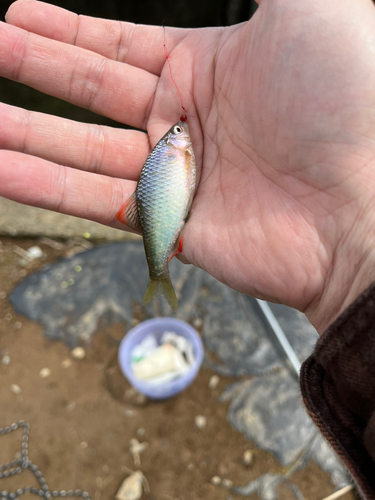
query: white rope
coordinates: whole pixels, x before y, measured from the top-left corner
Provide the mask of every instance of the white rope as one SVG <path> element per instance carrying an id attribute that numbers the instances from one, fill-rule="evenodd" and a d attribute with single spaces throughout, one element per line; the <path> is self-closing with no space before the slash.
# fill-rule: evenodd
<path id="1" fill-rule="evenodd" d="M 261 309 L 277 338 L 298 376 L 300 372 L 301 364 L 296 354 L 288 340 L 285 334 L 273 313 L 270 307 L 267 302 L 259 299 L 256 299 Z"/>
<path id="2" fill-rule="evenodd" d="M 346 493 L 352 490 L 355 487 L 352 485 L 348 485 L 328 496 L 321 500 L 335 500 L 339 498 L 345 494 Z"/>

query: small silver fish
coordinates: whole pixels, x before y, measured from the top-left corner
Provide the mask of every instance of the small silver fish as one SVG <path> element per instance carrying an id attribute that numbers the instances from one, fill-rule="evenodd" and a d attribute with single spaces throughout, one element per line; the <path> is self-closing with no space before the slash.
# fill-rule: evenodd
<path id="1" fill-rule="evenodd" d="M 172 309 L 176 312 L 178 304 L 176 296 L 169 276 L 168 263 L 174 255 L 182 251 L 182 240 L 180 234 L 189 215 L 195 189 L 196 177 L 196 164 L 187 122 L 180 121 L 169 130 L 156 145 L 148 157 L 141 171 L 136 190 L 119 211 L 116 218 L 131 228 L 142 234 L 149 270 L 150 280 L 143 301 L 144 307 L 159 293 L 164 295 Z"/>

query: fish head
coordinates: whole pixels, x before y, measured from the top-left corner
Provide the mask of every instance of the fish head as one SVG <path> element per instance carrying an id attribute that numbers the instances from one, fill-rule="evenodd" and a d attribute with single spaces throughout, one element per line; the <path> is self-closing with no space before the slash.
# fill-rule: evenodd
<path id="1" fill-rule="evenodd" d="M 192 149 L 192 145 L 190 137 L 188 124 L 186 122 L 180 121 L 171 128 L 166 135 L 166 142 L 175 148 L 181 150 L 188 150 Z"/>

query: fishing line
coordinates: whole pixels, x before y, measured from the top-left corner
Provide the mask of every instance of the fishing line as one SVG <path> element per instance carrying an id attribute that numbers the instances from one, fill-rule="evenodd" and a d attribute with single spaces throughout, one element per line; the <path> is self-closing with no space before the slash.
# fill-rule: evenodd
<path id="1" fill-rule="evenodd" d="M 172 70 L 170 62 L 170 57 L 171 57 L 168 53 L 166 46 L 165 26 L 163 26 L 164 34 L 164 41 L 163 45 L 165 57 L 169 67 L 171 79 L 176 88 L 180 98 L 181 106 L 185 114 L 180 117 L 180 121 L 187 121 L 187 112 L 184 106 L 183 107 L 183 102 L 181 94 L 177 85 L 173 77 Z"/>

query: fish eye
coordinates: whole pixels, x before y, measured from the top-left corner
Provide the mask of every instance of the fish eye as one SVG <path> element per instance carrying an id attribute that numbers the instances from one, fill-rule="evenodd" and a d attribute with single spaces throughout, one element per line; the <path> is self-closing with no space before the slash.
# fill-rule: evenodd
<path id="1" fill-rule="evenodd" d="M 178 125 L 176 125 L 173 130 L 174 133 L 177 134 L 181 134 L 182 132 L 182 128 Z"/>

